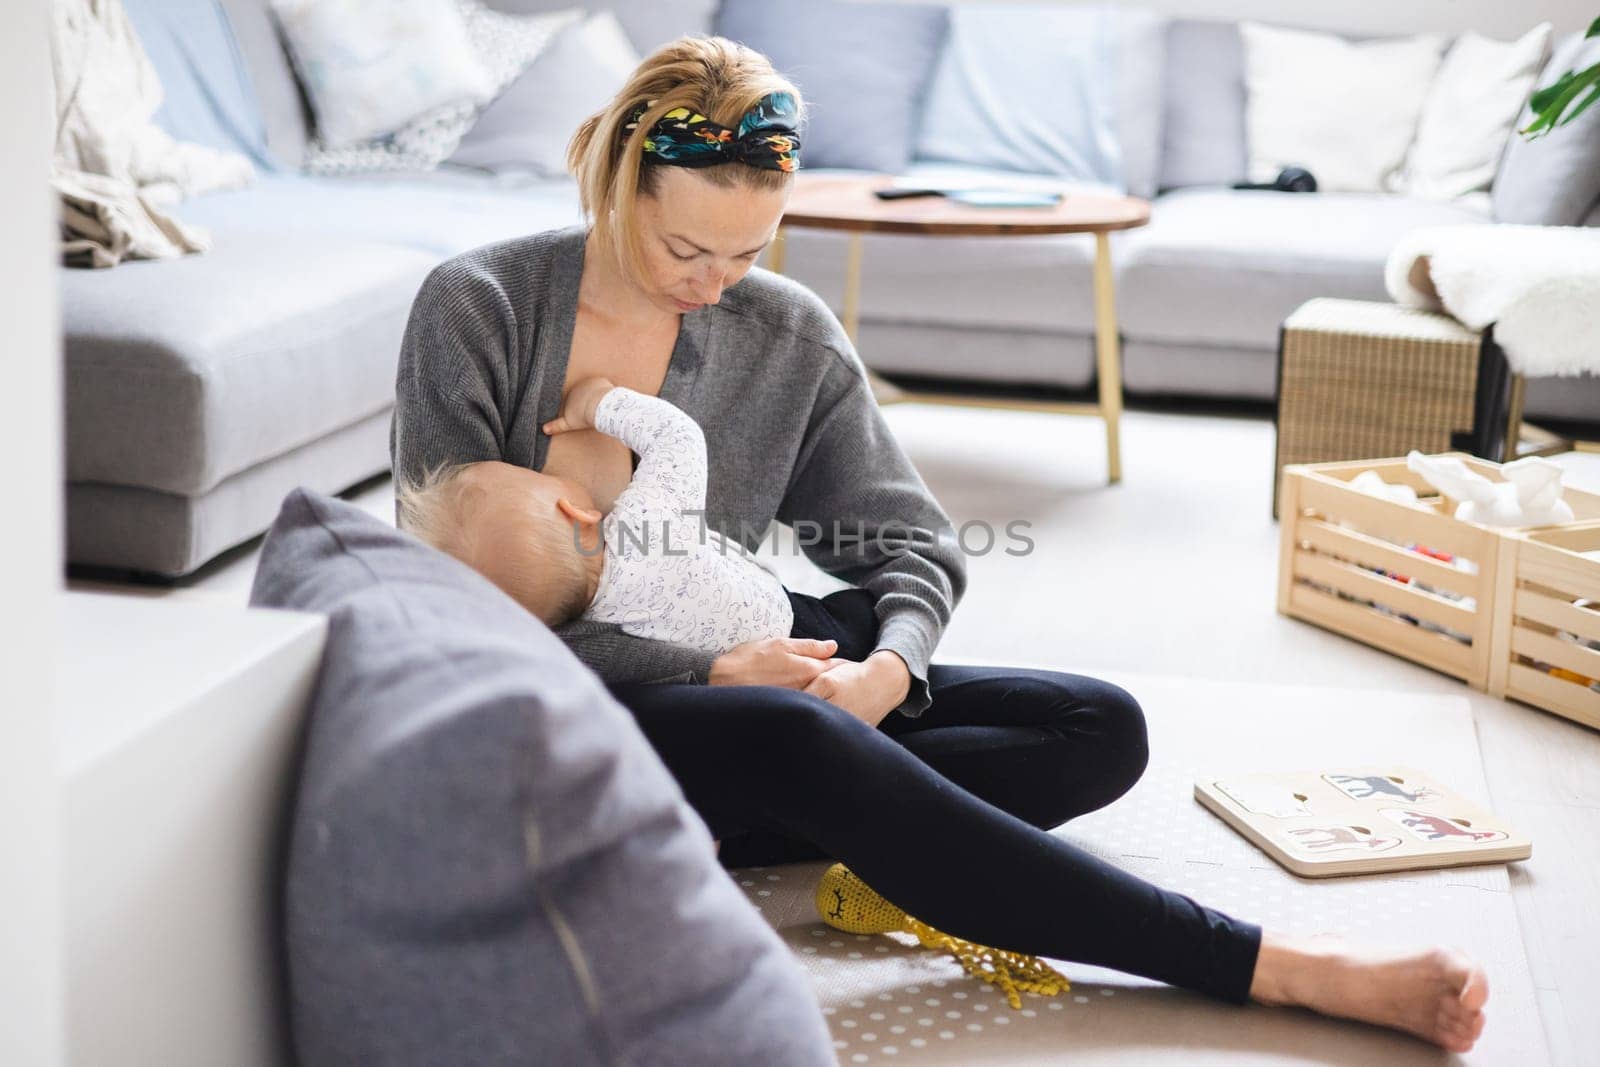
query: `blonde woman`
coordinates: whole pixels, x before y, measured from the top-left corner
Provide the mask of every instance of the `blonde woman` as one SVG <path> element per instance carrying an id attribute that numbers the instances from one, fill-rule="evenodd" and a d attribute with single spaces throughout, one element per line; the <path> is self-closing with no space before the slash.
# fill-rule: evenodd
<path id="1" fill-rule="evenodd" d="M 392 445 L 395 469 L 403 483 L 441 466 L 493 459 L 579 481 L 603 512 L 631 479 L 631 452 L 596 430 L 546 435 L 571 384 L 597 376 L 675 404 L 704 430 L 709 463 L 706 525 L 752 548 L 772 520 L 807 530 L 807 554 L 824 569 L 873 594 L 878 638 L 861 662 L 837 660 L 829 643 L 794 637 L 750 641 L 720 655 L 625 635 L 613 624 L 571 623 L 558 632 L 630 711 L 734 866 L 836 857 L 887 898 L 936 928 L 980 943 L 1139 974 L 1230 1001 L 1290 1004 L 1406 1030 L 1452 1050 L 1468 1050 L 1481 1032 L 1487 988 L 1483 971 L 1451 951 L 1356 951 L 1325 940 L 1294 941 L 1138 879 L 1046 831 L 1120 797 L 1143 773 L 1147 756 L 1143 714 L 1127 692 L 1090 678 L 1042 670 L 940 665 L 929 661 L 966 583 L 951 524 L 884 423 L 851 343 L 823 301 L 801 285 L 753 266 L 777 230 L 799 162 L 801 96 L 761 55 L 723 38 L 691 37 L 668 44 L 646 59 L 608 106 L 581 125 L 568 148 L 588 224 L 484 246 L 438 266 L 417 296 L 402 353 Z"/>

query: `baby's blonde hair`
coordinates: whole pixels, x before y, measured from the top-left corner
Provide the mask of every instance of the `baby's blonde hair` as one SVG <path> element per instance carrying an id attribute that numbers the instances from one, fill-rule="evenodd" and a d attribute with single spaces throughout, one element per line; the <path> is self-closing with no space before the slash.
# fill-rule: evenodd
<path id="1" fill-rule="evenodd" d="M 655 195 L 658 167 L 643 164 L 643 143 L 658 120 L 675 107 L 689 107 L 723 126 L 736 127 L 745 114 L 769 93 L 785 92 L 794 96 L 797 127 L 804 122 L 805 106 L 797 88 L 775 70 L 765 55 L 723 37 L 690 35 L 669 42 L 643 60 L 620 91 L 602 109 L 581 124 L 568 145 L 567 168 L 577 181 L 582 208 L 601 247 L 610 247 L 625 273 L 638 284 L 646 276 L 638 243 L 636 200 L 640 195 Z M 782 190 L 793 181 L 793 173 L 734 162 L 698 168 L 696 173 L 720 188 L 742 187 L 762 192 Z M 634 109 L 652 101 L 633 131 L 624 138 L 624 129 Z"/>
<path id="2" fill-rule="evenodd" d="M 577 618 L 586 607 L 588 572 L 578 551 L 572 524 L 557 508 L 518 506 L 524 502 L 489 492 L 464 477 L 476 464 L 445 464 L 424 472 L 417 481 L 402 480 L 396 489 L 397 526 L 427 544 L 476 569 L 551 628 Z M 526 551 L 503 553 L 491 559 L 484 549 L 481 523 L 490 516 L 490 507 L 515 507 L 526 534 Z"/>

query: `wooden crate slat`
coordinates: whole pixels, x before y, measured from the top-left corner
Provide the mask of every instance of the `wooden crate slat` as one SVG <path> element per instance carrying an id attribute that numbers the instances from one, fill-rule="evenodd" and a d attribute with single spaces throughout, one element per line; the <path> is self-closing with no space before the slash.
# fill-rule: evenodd
<path id="1" fill-rule="evenodd" d="M 1480 667 L 1475 662 L 1472 647 L 1393 618 L 1384 616 L 1369 608 L 1351 604 L 1297 583 L 1290 593 L 1291 615 L 1324 627 L 1387 652 L 1400 654 L 1415 662 L 1474 684 Z M 1478 657 L 1483 660 L 1482 671 L 1487 669 L 1486 657 Z"/>
<path id="2" fill-rule="evenodd" d="M 1600 565 L 1567 552 L 1533 540 L 1524 540 L 1518 545 L 1517 577 L 1520 582 L 1529 582 L 1579 596 L 1577 591 L 1587 589 L 1594 598 L 1600 599 Z"/>
<path id="3" fill-rule="evenodd" d="M 1553 628 L 1565 630 L 1589 639 L 1600 641 L 1600 613 L 1579 608 L 1568 601 L 1547 595 L 1528 588 L 1518 588 L 1515 595 L 1514 614 L 1519 617 L 1544 624 Z"/>
<path id="4" fill-rule="evenodd" d="M 1514 630 L 1512 638 L 1512 651 L 1536 660 L 1580 674 L 1593 680 L 1600 680 L 1600 652 L 1519 626 Z"/>
<path id="5" fill-rule="evenodd" d="M 1574 510 L 1576 522 L 1589 522 L 1600 519 L 1600 496 L 1586 491 L 1568 488 L 1564 488 L 1563 497 Z"/>
<path id="6" fill-rule="evenodd" d="M 1415 589 L 1391 579 L 1365 571 L 1358 567 L 1302 550 L 1296 553 L 1295 566 L 1296 574 L 1365 599 L 1369 599 L 1407 615 L 1411 615 L 1476 638 L 1478 628 L 1485 617 L 1475 611 Z"/>
<path id="7" fill-rule="evenodd" d="M 1322 520 L 1304 518 L 1299 525 L 1298 537 L 1324 553 L 1337 555 L 1364 566 L 1376 567 L 1414 577 L 1430 585 L 1482 600 L 1480 576 L 1457 570 L 1451 565 L 1411 551 L 1407 551 L 1354 530 L 1340 528 Z"/>
<path id="8" fill-rule="evenodd" d="M 1600 694 L 1571 682 L 1557 678 L 1521 664 L 1513 663 L 1510 667 L 1507 695 L 1524 702 L 1600 730 Z"/>
<path id="9" fill-rule="evenodd" d="M 1422 544 L 1433 550 L 1471 559 L 1483 570 L 1487 570 L 1488 554 L 1493 551 L 1493 535 L 1448 516 L 1416 507 L 1402 505 L 1370 496 L 1311 471 L 1300 486 L 1299 502 L 1302 508 L 1314 509 L 1330 520 L 1350 522 L 1368 535 L 1404 545 L 1408 543 Z M 1301 516 L 1285 516 L 1286 521 Z"/>
<path id="10" fill-rule="evenodd" d="M 1560 548 L 1575 553 L 1580 553 L 1600 551 L 1600 524 L 1591 523 L 1564 527 L 1540 529 L 1531 535 L 1531 539 L 1538 544 Z M 1586 560 L 1595 568 L 1600 568 L 1600 562 Z"/>

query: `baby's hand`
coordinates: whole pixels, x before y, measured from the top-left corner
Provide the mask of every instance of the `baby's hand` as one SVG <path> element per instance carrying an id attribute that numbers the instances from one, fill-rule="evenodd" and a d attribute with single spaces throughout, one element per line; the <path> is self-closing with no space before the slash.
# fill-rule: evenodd
<path id="1" fill-rule="evenodd" d="M 598 405 L 604 397 L 616 385 L 602 376 L 581 379 L 568 390 L 559 417 L 544 424 L 544 432 L 552 436 L 565 432 L 588 429 L 594 426 Z"/>

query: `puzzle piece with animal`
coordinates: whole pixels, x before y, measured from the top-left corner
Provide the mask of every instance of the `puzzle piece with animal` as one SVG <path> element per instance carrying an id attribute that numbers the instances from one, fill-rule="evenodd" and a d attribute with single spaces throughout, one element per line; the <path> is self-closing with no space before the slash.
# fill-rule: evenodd
<path id="1" fill-rule="evenodd" d="M 1311 878 L 1515 861 L 1531 856 L 1531 842 L 1473 803 L 1418 772 L 1404 768 L 1343 767 L 1330 770 L 1240 775 L 1202 779 L 1193 787 L 1196 800 L 1291 873 Z"/>

